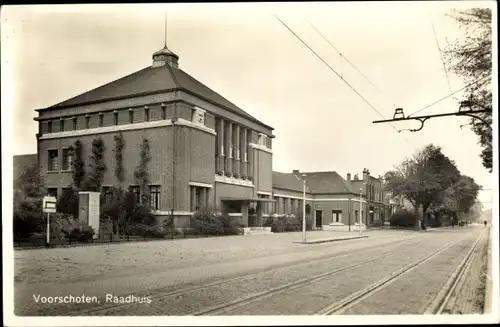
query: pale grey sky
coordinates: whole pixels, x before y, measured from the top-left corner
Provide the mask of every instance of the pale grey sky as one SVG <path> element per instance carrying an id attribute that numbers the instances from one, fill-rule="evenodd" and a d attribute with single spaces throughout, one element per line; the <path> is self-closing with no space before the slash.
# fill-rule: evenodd
<path id="1" fill-rule="evenodd" d="M 455 161 L 461 172 L 472 177 L 487 190 L 496 187 L 491 175 L 482 167 L 477 136 L 466 127 L 460 129 L 459 125 L 468 123 L 468 119 L 456 117 L 429 120 L 422 131 L 397 133 L 389 124 L 372 124 L 373 120 L 383 119 L 295 38 L 272 14 L 277 14 L 375 107 L 386 118 L 391 118 L 396 105 L 404 108 L 407 115 L 450 93 L 431 25 L 432 17 L 441 47 L 462 35 L 455 21 L 444 15 L 453 8 L 481 7 L 492 2 L 465 2 L 363 3 L 215 4 L 35 6 L 3 7 L 2 15 L 2 96 L 9 92 L 11 105 L 2 105 L 2 116 L 12 118 L 12 154 L 36 153 L 37 124 L 32 120 L 36 115 L 35 109 L 49 106 L 150 65 L 152 53 L 162 47 L 164 42 L 164 12 L 168 11 L 168 47 L 180 56 L 179 67 L 265 123 L 275 128 L 273 169 L 281 172 L 335 170 L 345 177 L 347 172 L 360 173 L 365 166 L 374 175 L 382 174 L 425 145 L 433 143 L 442 147 L 445 154 Z M 384 93 L 379 92 L 351 67 L 318 35 L 308 22 L 312 23 Z M 420 114 L 440 113 L 458 110 L 458 100 L 451 98 L 425 110 Z M 449 72 L 453 92 L 464 86 L 462 80 Z M 418 121 L 393 124 L 398 129 L 419 127 Z M 480 201 L 491 202 L 492 191 L 482 191 Z"/>

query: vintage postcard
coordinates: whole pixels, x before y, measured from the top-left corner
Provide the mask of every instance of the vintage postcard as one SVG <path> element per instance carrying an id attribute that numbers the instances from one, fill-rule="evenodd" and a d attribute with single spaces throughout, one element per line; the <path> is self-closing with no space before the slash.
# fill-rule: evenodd
<path id="1" fill-rule="evenodd" d="M 6 326 L 294 325 L 499 323 L 498 144 L 497 6 L 493 1 L 372 2 L 196 3 L 3 6 L 1 11 L 2 109 L 2 204 L 4 316 Z"/>

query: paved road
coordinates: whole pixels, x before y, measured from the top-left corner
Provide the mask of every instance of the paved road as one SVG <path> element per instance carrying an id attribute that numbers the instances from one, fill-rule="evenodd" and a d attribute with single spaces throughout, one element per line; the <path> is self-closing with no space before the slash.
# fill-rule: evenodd
<path id="1" fill-rule="evenodd" d="M 365 231 L 370 238 L 310 245 L 296 244 L 291 242 L 300 239 L 300 233 L 149 242 L 85 247 L 15 251 L 15 314 L 20 315 L 237 315 L 315 314 L 323 310 L 322 314 L 375 314 L 422 313 L 431 306 L 439 292 L 484 231 L 479 226 L 453 229 L 438 229 L 426 232 L 398 231 Z M 70 295 L 75 298 L 84 295 L 91 303 L 40 303 L 55 298 L 55 302 Z M 322 238 L 354 234 L 346 232 L 309 232 L 309 238 Z M 477 252 L 484 247 L 486 236 L 477 243 Z M 396 273 L 401 274 L 379 286 L 378 284 Z"/>

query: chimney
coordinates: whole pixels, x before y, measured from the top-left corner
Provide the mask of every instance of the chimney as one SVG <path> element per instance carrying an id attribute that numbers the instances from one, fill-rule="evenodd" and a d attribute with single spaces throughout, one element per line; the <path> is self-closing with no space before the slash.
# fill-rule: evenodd
<path id="1" fill-rule="evenodd" d="M 368 169 L 364 168 L 363 173 L 363 179 L 366 183 L 367 181 L 368 183 L 369 177 L 370 174 Z"/>
<path id="2" fill-rule="evenodd" d="M 354 180 L 359 180 L 358 174 L 355 174 L 354 176 Z"/>
<path id="3" fill-rule="evenodd" d="M 299 174 L 299 170 L 293 170 L 293 174 Z"/>
<path id="4" fill-rule="evenodd" d="M 351 174 L 349 173 L 347 173 L 347 182 L 350 182 L 351 180 Z"/>

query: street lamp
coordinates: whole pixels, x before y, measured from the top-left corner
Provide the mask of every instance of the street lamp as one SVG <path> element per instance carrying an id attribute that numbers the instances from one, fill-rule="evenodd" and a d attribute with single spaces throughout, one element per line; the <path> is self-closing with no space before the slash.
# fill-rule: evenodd
<path id="1" fill-rule="evenodd" d="M 303 208 L 302 227 L 302 241 L 305 242 L 306 240 L 306 181 L 304 178 L 300 179 L 297 175 L 294 175 L 298 180 L 303 182 L 303 195 L 302 199 L 303 203 Z M 302 174 L 302 177 L 306 177 L 306 174 Z"/>
<path id="2" fill-rule="evenodd" d="M 360 208 L 360 213 L 358 221 L 358 229 L 360 237 L 362 233 L 361 230 L 361 225 L 363 212 L 362 207 L 362 196 L 363 188 L 360 188 L 360 196 L 359 200 Z"/>

